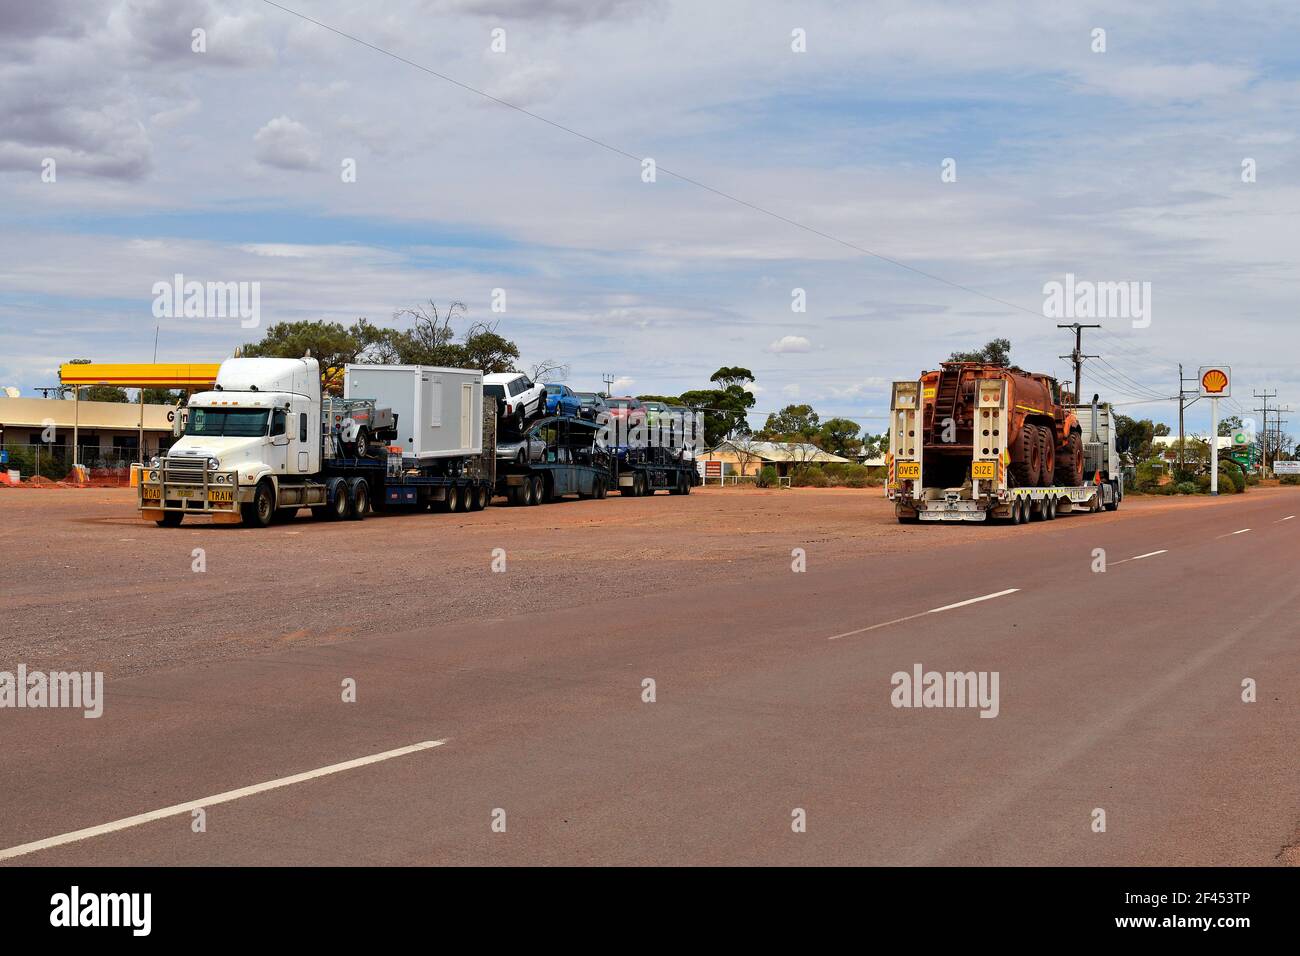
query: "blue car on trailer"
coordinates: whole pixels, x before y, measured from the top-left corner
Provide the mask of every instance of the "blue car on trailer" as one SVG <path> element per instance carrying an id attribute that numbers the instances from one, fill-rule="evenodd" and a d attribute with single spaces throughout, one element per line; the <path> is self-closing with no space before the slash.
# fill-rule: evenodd
<path id="1" fill-rule="evenodd" d="M 583 404 L 576 392 L 567 385 L 559 384 L 545 384 L 546 394 L 546 402 L 545 415 L 578 416 Z"/>

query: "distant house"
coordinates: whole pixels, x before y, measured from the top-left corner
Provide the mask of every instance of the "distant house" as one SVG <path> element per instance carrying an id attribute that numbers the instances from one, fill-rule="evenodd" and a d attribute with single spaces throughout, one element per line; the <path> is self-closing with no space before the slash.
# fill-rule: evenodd
<path id="1" fill-rule="evenodd" d="M 723 441 L 713 449 L 697 457 L 697 462 L 721 462 L 723 477 L 756 477 L 763 467 L 770 465 L 776 469 L 778 476 L 788 476 L 793 468 L 812 463 L 852 463 L 852 459 L 842 457 L 825 451 L 813 443 L 793 443 L 737 439 Z"/>

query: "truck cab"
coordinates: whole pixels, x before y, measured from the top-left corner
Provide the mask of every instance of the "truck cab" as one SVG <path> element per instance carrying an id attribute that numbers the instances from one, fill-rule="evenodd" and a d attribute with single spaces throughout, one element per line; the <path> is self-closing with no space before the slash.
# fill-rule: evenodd
<path id="1" fill-rule="evenodd" d="M 161 524 L 179 524 L 186 512 L 238 517 L 268 500 L 273 510 L 280 500 L 279 485 L 319 473 L 322 465 L 322 420 L 319 364 L 316 359 L 236 358 L 222 362 L 213 390 L 192 395 L 181 419 L 181 436 L 164 457 L 153 459 L 141 480 L 141 504 Z"/>

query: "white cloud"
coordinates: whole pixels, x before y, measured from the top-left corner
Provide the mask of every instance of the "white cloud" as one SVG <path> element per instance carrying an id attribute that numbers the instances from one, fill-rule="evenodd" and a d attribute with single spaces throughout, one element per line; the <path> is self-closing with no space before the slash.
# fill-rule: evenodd
<path id="1" fill-rule="evenodd" d="M 811 343 L 805 336 L 787 335 L 773 342 L 767 347 L 767 351 L 778 354 L 793 353 L 805 353 L 811 351 Z"/>
<path id="2" fill-rule="evenodd" d="M 254 157 L 262 164 L 288 170 L 309 170 L 317 168 L 320 162 L 320 146 L 317 137 L 301 123 L 282 115 L 266 123 L 254 136 Z"/>

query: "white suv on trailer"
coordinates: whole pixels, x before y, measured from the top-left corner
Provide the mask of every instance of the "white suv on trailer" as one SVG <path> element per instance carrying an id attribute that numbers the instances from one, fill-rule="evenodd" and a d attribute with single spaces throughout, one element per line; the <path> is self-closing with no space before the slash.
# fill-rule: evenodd
<path id="1" fill-rule="evenodd" d="M 494 397 L 498 404 L 498 414 L 501 420 L 512 425 L 516 431 L 522 433 L 528 420 L 542 413 L 545 408 L 546 390 L 544 385 L 532 382 L 526 374 L 512 372 L 485 374 L 484 379 L 484 397 Z"/>

